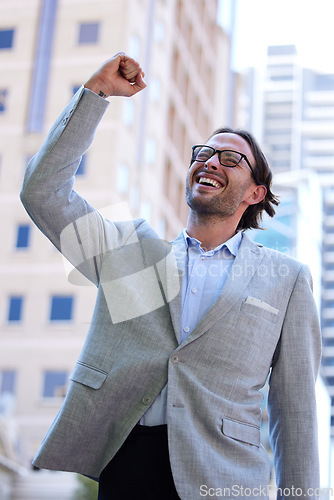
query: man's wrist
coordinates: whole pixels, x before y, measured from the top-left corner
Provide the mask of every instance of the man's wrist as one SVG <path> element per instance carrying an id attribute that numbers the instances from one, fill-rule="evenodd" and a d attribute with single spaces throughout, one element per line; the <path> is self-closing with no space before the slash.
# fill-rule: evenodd
<path id="1" fill-rule="evenodd" d="M 101 97 L 104 99 L 110 96 L 104 92 L 105 88 L 105 86 L 98 81 L 93 80 L 95 79 L 89 79 L 84 85 L 84 87 L 93 92 L 100 97 Z"/>

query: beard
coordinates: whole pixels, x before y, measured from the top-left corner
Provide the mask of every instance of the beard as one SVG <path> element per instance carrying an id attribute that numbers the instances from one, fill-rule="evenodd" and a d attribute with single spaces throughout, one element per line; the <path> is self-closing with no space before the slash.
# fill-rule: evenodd
<path id="1" fill-rule="evenodd" d="M 234 188 L 228 184 L 225 186 L 224 190 L 216 194 L 218 195 L 210 194 L 209 196 L 194 194 L 194 193 L 187 178 L 186 187 L 186 201 L 191 210 L 200 218 L 216 219 L 221 220 L 233 216 L 239 207 L 243 200 L 244 189 L 247 186 L 238 186 Z"/>

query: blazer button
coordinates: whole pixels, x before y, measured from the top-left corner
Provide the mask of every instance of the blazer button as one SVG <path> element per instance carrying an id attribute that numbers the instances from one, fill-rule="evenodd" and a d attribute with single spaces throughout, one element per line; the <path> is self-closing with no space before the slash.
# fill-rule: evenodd
<path id="1" fill-rule="evenodd" d="M 174 364 L 179 362 L 179 357 L 175 355 L 171 357 L 171 362 L 174 363 Z"/>
<path id="2" fill-rule="evenodd" d="M 152 399 L 150 396 L 144 396 L 142 399 L 143 404 L 148 405 L 151 403 Z"/>

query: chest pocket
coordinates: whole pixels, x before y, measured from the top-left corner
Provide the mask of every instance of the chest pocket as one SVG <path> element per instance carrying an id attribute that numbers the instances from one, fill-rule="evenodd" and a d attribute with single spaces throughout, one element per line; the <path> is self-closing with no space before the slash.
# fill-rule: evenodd
<path id="1" fill-rule="evenodd" d="M 279 316 L 278 312 L 279 311 L 274 308 L 270 308 L 273 310 L 267 310 L 262 307 L 248 303 L 244 301 L 241 305 L 241 313 L 245 313 L 261 320 L 265 320 L 270 322 L 271 323 L 276 324 L 278 320 Z M 268 307 L 271 307 L 269 304 L 268 305 Z"/>
<path id="2" fill-rule="evenodd" d="M 73 381 L 94 389 L 99 389 L 102 385 L 106 379 L 108 374 L 101 370 L 90 365 L 85 364 L 79 361 L 76 365 L 74 369 L 69 378 Z"/>

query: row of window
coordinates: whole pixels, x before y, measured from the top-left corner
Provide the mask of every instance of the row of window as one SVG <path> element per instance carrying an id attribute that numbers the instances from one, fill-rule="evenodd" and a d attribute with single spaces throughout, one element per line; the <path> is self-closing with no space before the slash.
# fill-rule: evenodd
<path id="1" fill-rule="evenodd" d="M 73 318 L 74 300 L 74 296 L 62 295 L 53 295 L 50 299 L 50 310 L 49 317 L 50 321 L 71 321 Z M 8 304 L 7 321 L 12 324 L 15 323 L 15 324 L 19 323 L 23 320 L 24 300 L 24 296 L 10 296 L 8 299 Z"/>
<path id="2" fill-rule="evenodd" d="M 100 23 L 82 23 L 79 25 L 78 36 L 78 45 L 87 44 L 94 44 L 98 43 Z M 15 29 L 0 29 L 0 50 L 7 50 L 12 48 L 14 43 L 15 33 Z M 0 89 L 0 113 L 4 113 L 6 110 L 6 104 L 8 96 L 8 89 Z"/>
<path id="3" fill-rule="evenodd" d="M 96 22 L 92 23 L 83 23 L 79 24 L 78 37 L 77 42 L 79 45 L 92 44 L 97 44 L 99 40 L 100 24 L 101 23 Z M 0 29 L 0 50 L 5 50 L 12 49 L 14 45 L 15 29 Z"/>
<path id="4" fill-rule="evenodd" d="M 98 44 L 100 40 L 101 24 L 100 22 L 82 22 L 84 23 L 79 23 L 78 28 L 77 45 L 94 45 Z M 0 50 L 5 50 L 12 49 L 14 45 L 15 31 L 14 27 L 11 29 L 0 29 Z M 165 26 L 162 21 L 156 20 L 154 28 L 154 40 L 157 42 L 163 42 L 165 37 Z M 131 54 L 135 57 L 137 55 Z"/>
<path id="5" fill-rule="evenodd" d="M 43 373 L 42 398 L 53 398 L 62 397 L 65 395 L 68 378 L 68 371 L 46 371 Z M 0 373 L 0 397 L 6 395 L 15 396 L 17 391 L 17 372 L 14 370 L 2 370 Z"/>

